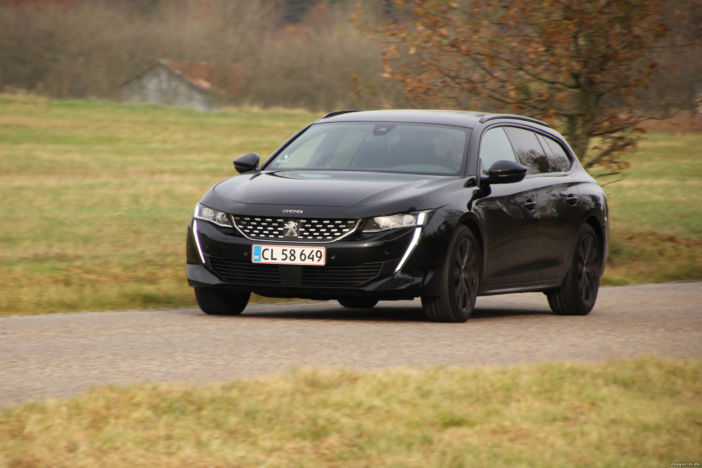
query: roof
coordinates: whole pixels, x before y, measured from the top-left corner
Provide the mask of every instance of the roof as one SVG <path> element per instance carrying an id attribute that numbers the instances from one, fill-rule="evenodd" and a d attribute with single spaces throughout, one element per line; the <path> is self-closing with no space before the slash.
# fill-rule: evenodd
<path id="1" fill-rule="evenodd" d="M 166 59 L 162 59 L 135 76 L 124 82 L 123 86 L 135 80 L 144 75 L 155 67 L 164 67 L 171 73 L 187 82 L 189 85 L 206 92 L 219 94 L 228 97 L 234 97 L 238 96 L 241 82 L 241 68 L 238 64 L 225 65 L 215 64 L 206 62 L 184 61 Z"/>
<path id="2" fill-rule="evenodd" d="M 450 110 L 415 110 L 400 109 L 396 110 L 352 111 L 343 111 L 333 112 L 324 117 L 319 121 L 339 122 L 382 121 L 452 125 L 472 127 L 493 120 L 512 120 L 527 121 L 533 124 L 549 127 L 546 123 L 524 116 L 509 114 L 496 114 L 481 112 Z"/>

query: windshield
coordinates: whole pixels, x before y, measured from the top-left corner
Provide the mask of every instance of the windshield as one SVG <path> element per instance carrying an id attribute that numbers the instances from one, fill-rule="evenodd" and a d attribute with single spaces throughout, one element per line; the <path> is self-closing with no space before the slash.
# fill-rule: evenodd
<path id="1" fill-rule="evenodd" d="M 267 165 L 265 169 L 300 169 L 373 171 L 444 175 L 455 175 L 460 173 L 464 162 L 470 129 L 458 127 L 440 125 L 405 123 L 360 123 L 322 123 L 313 125 L 286 147 Z"/>

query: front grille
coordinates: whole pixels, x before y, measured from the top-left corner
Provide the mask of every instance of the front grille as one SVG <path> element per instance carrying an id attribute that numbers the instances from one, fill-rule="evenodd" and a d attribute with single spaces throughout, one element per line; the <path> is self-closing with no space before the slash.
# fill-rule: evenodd
<path id="1" fill-rule="evenodd" d="M 373 279 L 378 276 L 382 267 L 382 262 L 376 262 L 352 266 L 303 267 L 302 278 L 303 284 L 328 286 L 334 286 L 338 285 L 345 286 L 359 286 Z"/>
<path id="2" fill-rule="evenodd" d="M 275 286 L 344 287 L 356 287 L 361 286 L 379 276 L 383 263 L 377 262 L 346 266 L 283 266 L 267 264 L 254 264 L 213 257 L 210 257 L 210 262 L 215 273 L 224 280 L 232 283 L 259 286 Z M 286 269 L 287 274 L 281 276 L 281 269 Z"/>
<path id="3" fill-rule="evenodd" d="M 238 216 L 234 216 L 235 225 L 243 235 L 251 239 L 258 240 L 331 242 L 339 239 L 351 233 L 357 226 L 358 220 L 350 219 L 281 218 L 273 217 Z"/>
<path id="4" fill-rule="evenodd" d="M 214 257 L 210 257 L 211 264 L 216 274 L 224 280 L 236 283 L 277 285 L 281 284 L 279 271 L 277 265 L 262 264 L 258 265 L 242 262 L 238 262 Z"/>

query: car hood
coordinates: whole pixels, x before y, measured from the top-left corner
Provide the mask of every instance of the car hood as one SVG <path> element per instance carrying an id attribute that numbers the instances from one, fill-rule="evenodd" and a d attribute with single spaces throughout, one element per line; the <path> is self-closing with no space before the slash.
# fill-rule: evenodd
<path id="1" fill-rule="evenodd" d="M 303 210 L 297 215 L 326 216 L 339 216 L 341 211 L 344 216 L 367 216 L 433 208 L 430 194 L 447 189 L 449 185 L 462 183 L 460 179 L 455 177 L 369 172 L 325 171 L 281 171 L 240 175 L 226 180 L 216 185 L 211 192 L 212 196 L 203 198 L 203 203 L 207 203 L 209 198 L 217 198 L 213 202 L 230 212 L 245 214 L 280 215 L 283 210 Z"/>

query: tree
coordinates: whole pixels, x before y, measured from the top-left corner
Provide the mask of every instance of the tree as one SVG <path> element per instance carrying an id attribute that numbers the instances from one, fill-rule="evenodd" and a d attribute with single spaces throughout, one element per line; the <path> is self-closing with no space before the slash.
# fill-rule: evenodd
<path id="1" fill-rule="evenodd" d="M 587 168 L 598 165 L 614 172 L 629 165 L 620 155 L 635 144 L 639 123 L 656 115 L 638 106 L 638 92 L 649 86 L 658 65 L 653 58 L 655 48 L 669 32 L 669 26 L 662 21 L 665 2 L 661 0 L 518 0 L 506 1 L 394 0 L 396 18 L 378 27 L 363 26 L 360 19 L 362 12 L 359 7 L 354 19 L 365 30 L 379 35 L 383 40 L 384 77 L 401 82 L 417 104 L 454 108 L 475 108 L 482 105 L 492 109 L 525 114 L 558 125 Z"/>

